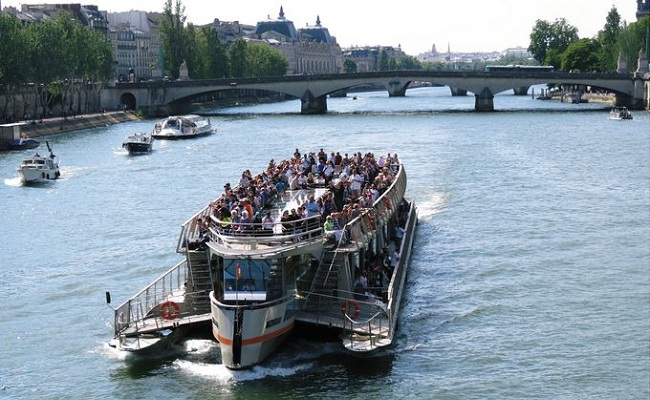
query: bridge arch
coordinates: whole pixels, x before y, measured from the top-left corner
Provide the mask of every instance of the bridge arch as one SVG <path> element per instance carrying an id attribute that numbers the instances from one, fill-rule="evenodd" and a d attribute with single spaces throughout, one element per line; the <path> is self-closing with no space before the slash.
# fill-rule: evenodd
<path id="1" fill-rule="evenodd" d="M 128 110 L 132 110 L 136 109 L 137 105 L 136 99 L 134 95 L 129 92 L 127 92 L 120 95 L 120 104 L 122 109 Z"/>

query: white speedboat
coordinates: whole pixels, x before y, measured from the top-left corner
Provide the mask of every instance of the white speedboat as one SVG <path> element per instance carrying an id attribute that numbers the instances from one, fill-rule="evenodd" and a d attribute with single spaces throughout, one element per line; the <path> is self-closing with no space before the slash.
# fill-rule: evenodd
<path id="1" fill-rule="evenodd" d="M 230 188 L 191 217 L 183 226 L 176 250 L 186 258 L 130 299 L 115 309 L 115 341 L 126 351 L 135 348 L 139 338 L 145 343 L 163 329 L 175 330 L 208 325 L 220 346 L 222 363 L 231 370 L 248 368 L 264 361 L 287 339 L 298 324 L 334 333 L 341 338 L 342 347 L 352 354 L 368 355 L 390 346 L 393 342 L 417 219 L 416 205 L 404 197 L 407 181 L 405 169 L 396 159 L 382 157 L 383 169 L 372 154 L 367 154 L 360 164 L 369 175 L 376 188 L 358 196 L 353 186 L 353 198 L 344 198 L 344 180 L 358 180 L 343 166 L 339 166 L 330 186 L 319 179 L 301 189 L 287 191 L 282 183 L 284 175 L 270 162 L 268 170 L 252 179 L 259 184 L 252 199 L 258 208 L 252 212 L 245 200 L 240 201 L 241 215 L 254 214 L 253 218 L 241 219 L 226 206 L 233 192 L 243 200 L 250 186 Z M 331 201 L 336 211 L 328 215 L 292 215 L 291 211 L 304 206 L 307 211 L 316 199 Z M 296 163 L 294 167 L 312 171 L 318 166 Z"/>
<path id="2" fill-rule="evenodd" d="M 169 140 L 178 139 L 186 139 L 204 136 L 213 133 L 214 129 L 209 118 L 197 115 L 186 115 L 182 116 L 171 116 L 155 124 L 151 136 L 156 139 L 165 139 Z"/>
<path id="3" fill-rule="evenodd" d="M 151 153 L 152 149 L 153 141 L 154 141 L 153 137 L 144 133 L 135 133 L 135 134 L 128 136 L 123 143 L 122 146 L 124 148 L 131 154 Z"/>
<path id="4" fill-rule="evenodd" d="M 49 156 L 42 156 L 37 153 L 30 157 L 23 159 L 17 168 L 17 172 L 22 184 L 34 184 L 48 182 L 58 179 L 60 176 L 59 162 L 57 156 L 54 155 L 48 142 L 46 142 L 49 153 Z"/>
<path id="5" fill-rule="evenodd" d="M 609 115 L 609 119 L 616 120 L 629 120 L 633 119 L 633 117 L 630 111 L 625 107 L 613 107 L 610 112 Z"/>

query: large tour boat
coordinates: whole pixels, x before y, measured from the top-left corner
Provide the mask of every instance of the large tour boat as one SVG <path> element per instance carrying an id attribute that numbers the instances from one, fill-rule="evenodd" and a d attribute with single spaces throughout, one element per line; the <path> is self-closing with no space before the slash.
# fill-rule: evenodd
<path id="1" fill-rule="evenodd" d="M 222 364 L 231 369 L 249 368 L 263 361 L 276 350 L 298 324 L 316 326 L 339 333 L 343 347 L 352 353 L 368 355 L 391 345 L 394 337 L 417 219 L 416 205 L 404 197 L 407 183 L 406 173 L 396 154 L 378 157 L 371 154 L 356 154 L 349 159 L 338 156 L 331 162 L 314 153 L 275 164 L 272 160 L 267 170 L 254 177 L 243 173 L 243 183 L 232 188 L 227 184 L 223 193 L 183 224 L 177 250 L 186 258 L 136 295 L 115 309 L 115 331 L 114 346 L 125 350 L 138 351 L 178 335 L 161 333 L 201 324 L 211 326 L 212 333 L 220 345 Z"/>
<path id="2" fill-rule="evenodd" d="M 151 136 L 156 139 L 164 139 L 168 140 L 179 139 L 186 139 L 204 136 L 213 133 L 214 129 L 211 123 L 210 118 L 197 115 L 184 115 L 182 116 L 170 116 L 155 124 Z"/>

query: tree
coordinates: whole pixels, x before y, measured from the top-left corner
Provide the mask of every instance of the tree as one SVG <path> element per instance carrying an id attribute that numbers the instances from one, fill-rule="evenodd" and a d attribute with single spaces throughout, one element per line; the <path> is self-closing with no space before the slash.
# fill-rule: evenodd
<path id="1" fill-rule="evenodd" d="M 246 76 L 274 76 L 286 74 L 288 67 L 288 63 L 286 59 L 281 53 L 267 45 L 262 43 L 249 43 L 246 49 Z"/>
<path id="2" fill-rule="evenodd" d="M 160 25 L 161 42 L 163 49 L 164 70 L 167 75 L 175 79 L 179 78 L 179 69 L 185 58 L 185 52 L 186 40 L 184 26 L 186 19 L 185 13 L 185 8 L 180 0 L 175 0 L 174 7 L 172 10 L 172 0 L 166 0 Z"/>
<path id="3" fill-rule="evenodd" d="M 230 64 L 230 76 L 235 77 L 241 77 L 245 76 L 246 64 L 246 52 L 247 42 L 243 39 L 239 38 L 232 41 L 228 49 L 228 57 Z"/>
<path id="4" fill-rule="evenodd" d="M 561 53 L 565 51 L 571 42 L 579 39 L 577 28 L 571 25 L 563 18 L 558 18 L 553 23 L 543 20 L 537 20 L 530 35 L 530 42 L 528 50 L 540 64 L 544 64 L 547 53 L 550 49 L 554 49 Z"/>
<path id="5" fill-rule="evenodd" d="M 389 58 L 387 53 L 385 49 L 381 49 L 380 55 L 378 63 L 378 70 L 381 71 L 385 71 L 389 70 Z"/>
<path id="6" fill-rule="evenodd" d="M 397 69 L 406 70 L 420 70 L 424 67 L 422 67 L 422 63 L 412 56 L 404 56 L 397 60 L 396 65 L 397 63 Z"/>
<path id="7" fill-rule="evenodd" d="M 218 36 L 218 31 L 209 26 L 202 26 L 201 30 L 205 38 L 207 47 L 206 52 L 208 77 L 213 78 L 221 78 L 228 75 L 228 57 L 225 49 Z"/>
<path id="8" fill-rule="evenodd" d="M 629 71 L 633 71 L 636 70 L 640 50 L 647 51 L 647 36 L 650 29 L 650 16 L 647 16 L 634 23 L 622 27 L 619 37 L 618 43 L 620 51 L 628 66 Z"/>
<path id="9" fill-rule="evenodd" d="M 579 40 L 572 42 L 562 56 L 561 69 L 567 71 L 585 72 L 598 70 L 601 63 L 601 59 L 600 55 L 602 51 L 600 42 L 594 39 L 579 39 Z"/>
<path id="10" fill-rule="evenodd" d="M 600 71 L 615 71 L 617 67 L 617 62 L 619 50 L 618 42 L 621 29 L 621 17 L 615 6 L 613 6 L 606 17 L 606 22 L 602 30 L 598 34 L 598 40 L 601 46 L 601 53 Z"/>
<path id="11" fill-rule="evenodd" d="M 200 30 L 197 30 L 193 24 L 189 23 L 186 27 L 184 32 L 185 40 L 185 53 L 184 58 L 188 69 L 189 77 L 192 79 L 203 79 L 207 77 L 207 62 L 206 58 L 207 48 L 207 44 Z"/>
<path id="12" fill-rule="evenodd" d="M 356 62 L 351 59 L 347 58 L 343 61 L 343 69 L 344 73 L 356 73 L 357 71 L 357 66 Z"/>

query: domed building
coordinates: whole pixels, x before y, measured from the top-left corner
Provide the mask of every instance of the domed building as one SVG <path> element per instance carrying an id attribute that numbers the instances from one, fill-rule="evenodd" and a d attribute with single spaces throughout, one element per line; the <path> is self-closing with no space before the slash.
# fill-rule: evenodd
<path id="1" fill-rule="evenodd" d="M 316 24 L 312 26 L 308 25 L 304 28 L 296 29 L 292 21 L 287 19 L 281 5 L 279 15 L 276 19 L 268 18 L 257 23 L 252 39 L 262 41 L 280 52 L 287 60 L 289 64 L 287 74 L 317 74 L 338 73 L 342 70 L 341 49 L 334 37 L 330 35 L 329 30 L 321 25 L 320 17 L 317 17 Z"/>

